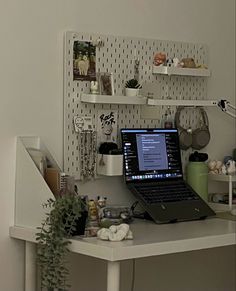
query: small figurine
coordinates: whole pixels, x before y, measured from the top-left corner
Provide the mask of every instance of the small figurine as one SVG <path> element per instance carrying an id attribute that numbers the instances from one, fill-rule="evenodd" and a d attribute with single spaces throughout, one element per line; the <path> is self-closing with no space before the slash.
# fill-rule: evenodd
<path id="1" fill-rule="evenodd" d="M 223 163 L 221 161 L 217 160 L 212 160 L 208 162 L 209 173 L 216 174 L 221 174 L 222 171 L 222 167 Z"/>
<path id="2" fill-rule="evenodd" d="M 102 197 L 98 196 L 97 199 L 97 204 L 100 209 L 105 207 L 106 206 L 107 198 L 106 197 Z"/>
<path id="3" fill-rule="evenodd" d="M 183 64 L 183 67 L 186 68 L 196 68 L 196 66 L 195 62 L 193 58 L 184 58 L 181 60 L 181 64 Z"/>
<path id="4" fill-rule="evenodd" d="M 158 66 L 162 65 L 166 65 L 166 54 L 164 53 L 158 52 L 160 53 L 156 53 L 154 57 L 154 65 Z"/>
<path id="5" fill-rule="evenodd" d="M 88 203 L 88 217 L 90 221 L 97 221 L 98 217 L 98 212 L 95 201 L 92 199 L 90 199 Z"/>
<path id="6" fill-rule="evenodd" d="M 90 92 L 93 94 L 98 94 L 99 93 L 98 86 L 98 82 L 96 81 L 91 81 L 90 86 Z"/>
<path id="7" fill-rule="evenodd" d="M 222 173 L 227 175 L 234 174 L 236 172 L 236 168 L 235 161 L 233 160 L 228 160 L 227 163 L 222 166 Z"/>
<path id="8" fill-rule="evenodd" d="M 97 206 L 99 219 L 100 221 L 103 215 L 103 211 L 104 207 L 106 207 L 107 198 L 106 197 L 102 197 L 98 196 L 97 199 Z"/>
<path id="9" fill-rule="evenodd" d="M 166 66 L 171 67 L 173 66 L 173 59 L 172 58 L 168 58 L 166 62 Z"/>
<path id="10" fill-rule="evenodd" d="M 235 174 L 236 172 L 236 163 L 231 156 L 225 156 L 223 160 L 223 162 L 215 160 L 212 160 L 208 162 L 209 173 L 214 174 L 221 174 L 228 175 Z"/>
<path id="11" fill-rule="evenodd" d="M 179 67 L 180 66 L 179 62 L 180 63 L 178 58 L 174 57 L 176 58 L 173 58 L 173 66 L 175 67 Z"/>

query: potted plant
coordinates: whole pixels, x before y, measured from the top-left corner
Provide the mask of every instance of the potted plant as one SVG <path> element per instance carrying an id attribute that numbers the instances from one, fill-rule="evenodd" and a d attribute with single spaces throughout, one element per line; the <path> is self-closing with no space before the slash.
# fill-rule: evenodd
<path id="1" fill-rule="evenodd" d="M 68 278 L 68 270 L 66 262 L 67 253 L 69 252 L 68 246 L 70 242 L 69 238 L 76 233 L 76 229 L 79 224 L 81 233 L 85 230 L 80 228 L 85 227 L 86 213 L 82 199 L 77 193 L 66 193 L 54 199 L 49 198 L 43 207 L 51 211 L 46 213 L 46 216 L 39 228 L 40 232 L 35 235 L 38 242 L 37 261 L 39 266 L 41 279 L 41 290 L 53 291 L 56 290 L 61 291 L 65 291 L 69 289 Z"/>
<path id="2" fill-rule="evenodd" d="M 138 96 L 139 94 L 139 90 L 141 87 L 141 86 L 138 81 L 139 80 L 137 80 L 133 78 L 134 79 L 131 79 L 127 81 L 126 80 L 125 87 L 125 92 L 126 96 Z"/>

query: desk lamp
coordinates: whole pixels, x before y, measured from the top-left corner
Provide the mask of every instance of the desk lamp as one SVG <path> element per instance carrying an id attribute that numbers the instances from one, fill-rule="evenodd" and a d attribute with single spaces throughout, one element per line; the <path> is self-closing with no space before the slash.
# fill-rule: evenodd
<path id="1" fill-rule="evenodd" d="M 231 103 L 226 100 L 220 100 L 218 103 L 218 105 L 222 111 L 234 118 L 236 118 L 236 114 L 230 111 L 235 110 L 236 110 L 236 107 L 230 104 Z"/>

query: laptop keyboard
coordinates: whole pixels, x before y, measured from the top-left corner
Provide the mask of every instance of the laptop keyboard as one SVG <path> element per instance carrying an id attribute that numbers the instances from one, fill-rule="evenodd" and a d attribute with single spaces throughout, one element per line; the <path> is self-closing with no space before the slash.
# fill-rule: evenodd
<path id="1" fill-rule="evenodd" d="M 144 200 L 149 204 L 153 204 L 167 202 L 174 202 L 186 200 L 190 201 L 191 200 L 198 200 L 200 199 L 185 183 L 181 182 L 176 184 L 165 183 L 156 185 L 143 185 L 145 184 L 135 186 L 136 191 L 140 193 Z"/>

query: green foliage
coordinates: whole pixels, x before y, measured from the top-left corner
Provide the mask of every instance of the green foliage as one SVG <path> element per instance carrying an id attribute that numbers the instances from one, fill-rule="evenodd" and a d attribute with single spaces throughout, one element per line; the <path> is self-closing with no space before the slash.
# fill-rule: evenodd
<path id="1" fill-rule="evenodd" d="M 68 246 L 70 243 L 69 239 L 75 229 L 77 219 L 81 216 L 82 206 L 81 198 L 77 195 L 71 194 L 67 194 L 60 196 L 56 199 L 50 199 L 42 206 L 50 211 L 46 213 L 46 217 L 39 228 L 40 232 L 36 234 L 36 239 L 38 243 L 37 261 L 41 272 L 41 288 L 47 288 L 48 291 L 54 290 L 55 287 L 60 291 L 64 291 L 68 290 L 69 286 L 67 282 L 68 272 L 66 258 L 68 251 L 69 253 Z"/>
<path id="2" fill-rule="evenodd" d="M 132 88 L 137 89 L 141 88 L 141 86 L 136 79 L 131 79 L 127 81 L 125 85 L 126 88 Z"/>

